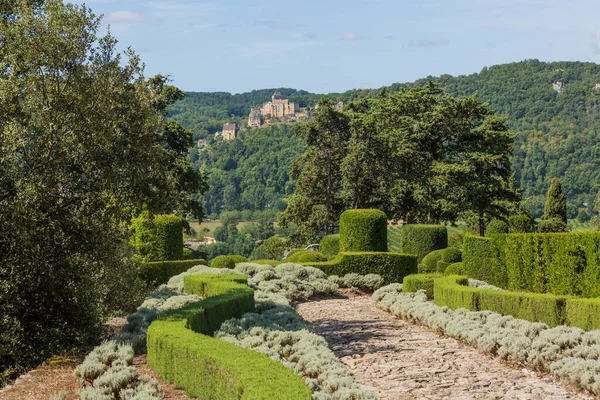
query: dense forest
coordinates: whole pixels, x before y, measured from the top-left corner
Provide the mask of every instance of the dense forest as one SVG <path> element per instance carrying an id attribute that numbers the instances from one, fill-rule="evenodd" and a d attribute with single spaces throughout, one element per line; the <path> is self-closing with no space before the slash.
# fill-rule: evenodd
<path id="1" fill-rule="evenodd" d="M 467 96 L 478 92 L 480 102 L 487 101 L 492 109 L 508 118 L 508 124 L 516 136 L 513 167 L 524 197 L 529 198 L 528 208 L 537 216 L 541 216 L 545 193 L 553 177 L 559 177 L 567 196 L 569 217 L 588 218 L 591 214 L 595 195 L 600 188 L 600 120 L 597 108 L 600 103 L 600 65 L 580 62 L 559 62 L 547 63 L 536 60 L 527 61 L 484 68 L 480 73 L 455 77 L 448 75 L 425 78 L 412 83 L 394 84 L 385 89 L 391 93 L 407 88 L 424 86 L 429 79 L 438 83 L 452 96 Z M 277 179 L 270 178 L 271 172 L 262 179 L 266 185 L 263 190 L 273 194 L 268 202 L 246 201 L 238 202 L 235 207 L 262 207 L 275 204 L 293 188 L 287 184 L 287 162 L 302 153 L 302 146 L 289 127 L 276 126 L 244 132 L 238 140 L 212 147 L 210 153 L 194 159 L 197 168 L 205 164 L 213 188 L 206 199 L 207 211 L 214 212 L 217 205 L 224 206 L 225 187 L 232 183 L 221 184 L 221 178 L 212 178 L 218 174 L 244 176 L 252 171 L 278 169 Z M 268 101 L 274 89 L 264 89 L 241 94 L 217 93 L 188 93 L 185 99 L 171 106 L 169 116 L 193 131 L 195 139 L 209 138 L 227 121 L 235 122 L 244 127 L 250 107 Z M 357 90 L 324 95 L 284 88 L 280 90 L 283 97 L 307 107 L 313 107 L 321 96 L 347 102 L 376 95 L 381 89 Z M 247 198 L 248 186 L 234 183 L 238 198 Z M 235 175 L 230 173 L 232 164 L 237 164 Z M 251 157 L 253 149 L 261 152 Z"/>

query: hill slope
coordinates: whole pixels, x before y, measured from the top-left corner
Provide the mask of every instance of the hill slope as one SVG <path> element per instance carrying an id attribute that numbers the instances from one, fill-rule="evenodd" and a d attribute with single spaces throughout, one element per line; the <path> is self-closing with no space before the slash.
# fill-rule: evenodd
<path id="1" fill-rule="evenodd" d="M 508 118 L 509 124 L 517 135 L 513 163 L 514 169 L 525 196 L 530 198 L 530 208 L 539 216 L 543 207 L 544 195 L 553 176 L 560 178 L 569 201 L 569 217 L 574 218 L 580 210 L 591 211 L 593 200 L 600 187 L 600 89 L 596 88 L 600 81 L 600 65 L 580 62 L 559 62 L 547 63 L 536 60 L 527 61 L 484 68 L 480 73 L 455 77 L 448 75 L 428 78 L 439 83 L 451 94 L 457 96 L 467 96 L 477 92 L 481 101 L 489 101 L 492 108 Z M 250 107 L 269 100 L 274 88 L 234 95 L 223 93 L 189 93 L 185 100 L 173 106 L 170 111 L 170 116 L 194 131 L 196 137 L 206 137 L 218 130 L 223 122 L 234 120 L 244 127 Z M 280 89 L 282 95 L 305 106 L 312 106 L 322 95 L 289 89 Z M 358 98 L 375 95 L 379 90 L 366 89 L 326 95 L 347 102 Z M 428 79 L 422 79 L 412 83 L 394 84 L 388 87 L 388 91 L 397 91 L 404 87 L 422 86 Z M 556 91 L 552 84 L 559 82 L 563 85 L 561 91 Z M 212 155 L 218 159 L 222 155 L 218 152 Z M 286 168 L 281 163 L 278 168 Z"/>

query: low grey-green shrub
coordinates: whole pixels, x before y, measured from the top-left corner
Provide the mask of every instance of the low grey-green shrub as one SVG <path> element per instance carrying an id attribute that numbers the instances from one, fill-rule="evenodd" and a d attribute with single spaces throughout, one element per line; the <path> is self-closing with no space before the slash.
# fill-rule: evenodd
<path id="1" fill-rule="evenodd" d="M 377 289 L 383 286 L 384 282 L 383 277 L 377 274 L 372 274 L 360 275 L 356 273 L 350 273 L 341 277 L 334 275 L 329 276 L 328 279 L 329 280 L 337 285 L 342 288 L 348 288 L 361 290 L 365 291 L 372 291 Z"/>
<path id="2" fill-rule="evenodd" d="M 526 321 L 488 311 L 479 311 L 475 312 L 462 309 L 453 310 L 447 307 L 440 307 L 427 301 L 424 291 L 413 293 L 402 293 L 402 285 L 395 284 L 386 286 L 374 292 L 372 298 L 377 306 L 407 320 L 425 325 L 445 335 L 453 337 L 479 349 L 488 354 L 499 357 L 514 364 L 545 372 L 550 372 L 596 394 L 600 394 L 600 366 L 598 360 L 600 353 L 600 331 L 592 331 L 586 332 L 578 328 L 562 326 L 550 328 L 544 323 Z"/>

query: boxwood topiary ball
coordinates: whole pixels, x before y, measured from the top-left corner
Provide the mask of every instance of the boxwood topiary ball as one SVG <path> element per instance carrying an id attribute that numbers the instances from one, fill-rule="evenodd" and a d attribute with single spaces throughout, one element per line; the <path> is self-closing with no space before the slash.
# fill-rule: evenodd
<path id="1" fill-rule="evenodd" d="M 374 209 L 357 209 L 345 211 L 340 218 L 340 252 L 383 252 L 387 251 L 387 217 L 382 211 Z"/>

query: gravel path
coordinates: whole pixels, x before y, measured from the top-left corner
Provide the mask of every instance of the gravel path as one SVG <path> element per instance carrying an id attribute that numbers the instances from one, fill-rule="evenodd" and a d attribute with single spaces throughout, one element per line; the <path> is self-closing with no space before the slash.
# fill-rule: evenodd
<path id="1" fill-rule="evenodd" d="M 317 331 L 327 339 L 331 348 L 350 369 L 359 383 L 365 387 L 376 391 L 382 399 L 524 399 L 560 400 L 565 399 L 593 399 L 593 397 L 578 393 L 571 388 L 556 382 L 549 376 L 539 376 L 527 370 L 514 369 L 450 338 L 443 337 L 423 327 L 405 322 L 377 308 L 372 304 L 370 296 L 360 296 L 352 298 L 342 298 L 317 300 L 298 304 L 297 311 L 305 319 L 314 324 Z"/>

